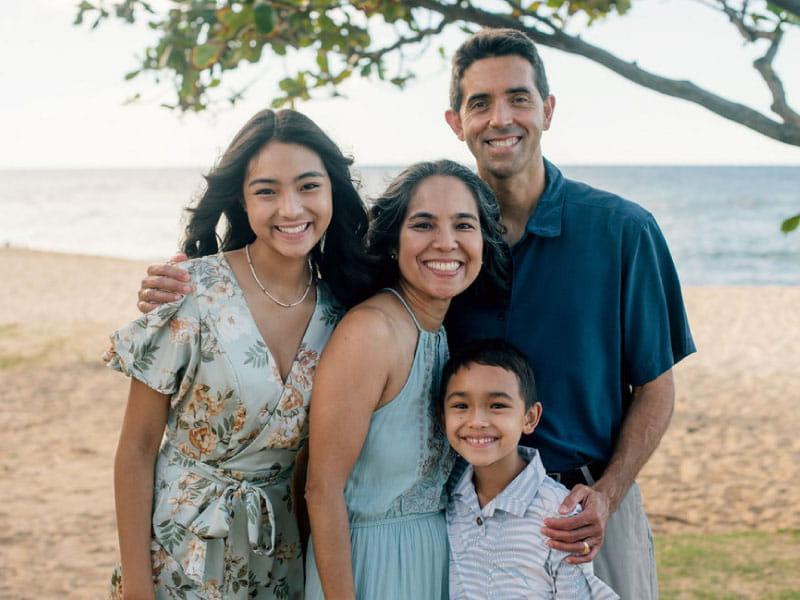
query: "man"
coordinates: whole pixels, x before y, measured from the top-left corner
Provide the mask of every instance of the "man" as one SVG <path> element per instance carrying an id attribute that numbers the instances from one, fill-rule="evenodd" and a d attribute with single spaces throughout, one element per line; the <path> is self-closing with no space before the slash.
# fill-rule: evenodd
<path id="1" fill-rule="evenodd" d="M 513 266 L 513 281 L 509 298 L 503 306 L 454 302 L 447 325 L 452 347 L 474 338 L 505 338 L 523 351 L 534 368 L 544 411 L 539 428 L 521 443 L 538 448 L 548 473 L 572 489 L 560 510 L 569 514 L 578 502 L 584 509 L 578 516 L 548 519 L 544 531 L 554 548 L 575 554 L 571 561 L 579 563 L 594 559 L 596 573 L 625 600 L 658 598 L 652 537 L 634 479 L 658 444 L 672 415 L 674 396 L 671 366 L 695 350 L 684 310 L 677 275 L 662 234 L 652 216 L 640 207 L 613 195 L 567 179 L 543 157 L 540 140 L 554 118 L 555 98 L 550 94 L 544 67 L 534 45 L 524 34 L 507 28 L 477 32 L 458 49 L 453 61 L 448 124 L 475 156 L 479 174 L 493 189 L 500 204 Z M 187 292 L 163 276 L 179 278 L 182 271 L 163 265 L 152 266 L 140 292 L 140 309 L 149 310 L 155 302 L 172 300 L 172 295 L 149 288 Z"/>
<path id="2" fill-rule="evenodd" d="M 678 279 L 663 236 L 652 216 L 640 207 L 611 194 L 566 179 L 556 167 L 543 158 L 540 140 L 554 118 L 555 99 L 549 92 L 545 70 L 534 44 L 523 33 L 507 29 L 481 30 L 465 42 L 454 55 L 447 123 L 475 156 L 480 176 L 492 187 L 500 204 L 513 263 L 513 284 L 505 306 L 468 305 L 466 299 L 455 303 L 448 318 L 448 330 L 453 347 L 473 338 L 504 338 L 523 350 L 534 368 L 544 409 L 540 427 L 521 443 L 537 448 L 550 475 L 573 489 L 560 508 L 563 515 L 580 502 L 584 511 L 575 517 L 547 519 L 544 531 L 554 548 L 574 553 L 576 564 L 594 559 L 596 573 L 625 600 L 656 598 L 658 594 L 651 534 L 634 479 L 656 447 L 666 429 L 673 409 L 674 395 L 671 366 L 695 350 L 683 306 Z"/>

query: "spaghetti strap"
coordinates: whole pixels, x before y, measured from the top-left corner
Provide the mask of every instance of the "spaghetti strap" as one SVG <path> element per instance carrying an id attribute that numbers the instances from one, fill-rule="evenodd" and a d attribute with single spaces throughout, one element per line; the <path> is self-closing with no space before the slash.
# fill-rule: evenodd
<path id="1" fill-rule="evenodd" d="M 381 289 L 381 291 L 388 291 L 396 296 L 407 311 L 411 317 L 415 325 L 419 332 L 425 331 L 421 326 L 414 312 L 411 308 L 399 293 L 395 289 L 388 287 Z"/>

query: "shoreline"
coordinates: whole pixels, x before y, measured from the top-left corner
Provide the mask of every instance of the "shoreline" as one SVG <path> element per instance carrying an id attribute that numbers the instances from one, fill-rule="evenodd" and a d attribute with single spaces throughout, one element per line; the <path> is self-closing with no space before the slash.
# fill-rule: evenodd
<path id="1" fill-rule="evenodd" d="M 112 491 L 112 461 L 127 394 L 127 379 L 103 366 L 100 360 L 109 332 L 136 316 L 135 295 L 148 261 L 0 247 L 0 304 L 8 309 L 0 314 L 0 375 L 3 381 L 0 422 L 6 433 L 0 442 L 0 472 L 5 480 L 0 495 L 0 527 L 5 533 L 0 540 L 0 597 L 95 597 L 103 594 L 117 550 Z M 800 286 L 685 286 L 684 296 L 698 350 L 674 368 L 676 387 L 675 414 L 663 441 L 638 478 L 654 532 L 658 534 L 720 532 L 800 528 L 800 505 L 790 501 L 800 493 L 800 416 L 796 400 L 800 386 L 800 349 L 795 333 L 800 330 Z"/>

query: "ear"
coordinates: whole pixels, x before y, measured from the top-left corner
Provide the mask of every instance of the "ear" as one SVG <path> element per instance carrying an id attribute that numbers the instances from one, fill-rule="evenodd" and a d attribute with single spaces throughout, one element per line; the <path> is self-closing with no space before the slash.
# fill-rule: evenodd
<path id="1" fill-rule="evenodd" d="M 551 94 L 544 101 L 543 107 L 544 113 L 544 119 L 543 130 L 549 130 L 552 121 L 554 110 L 555 110 L 556 100 L 555 96 Z"/>
<path id="2" fill-rule="evenodd" d="M 445 113 L 445 118 L 448 124 L 453 131 L 459 139 L 459 140 L 463 141 L 465 140 L 460 115 L 455 111 L 448 109 Z"/>
<path id="3" fill-rule="evenodd" d="M 525 434 L 531 434 L 535 429 L 540 419 L 542 411 L 542 407 L 541 403 L 537 402 L 525 413 L 522 431 Z"/>

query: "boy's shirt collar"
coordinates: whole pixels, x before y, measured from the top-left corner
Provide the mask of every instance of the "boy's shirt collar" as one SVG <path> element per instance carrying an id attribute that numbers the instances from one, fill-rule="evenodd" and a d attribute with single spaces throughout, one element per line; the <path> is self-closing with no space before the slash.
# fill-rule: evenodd
<path id="1" fill-rule="evenodd" d="M 464 508 L 481 514 L 485 517 L 492 517 L 497 509 L 518 517 L 523 517 L 534 499 L 543 480 L 546 476 L 546 472 L 536 449 L 519 446 L 518 451 L 520 455 L 528 464 L 516 478 L 491 501 L 481 509 L 478 500 L 477 494 L 472 480 L 474 472 L 473 466 L 469 464 L 453 490 L 453 500 Z"/>

